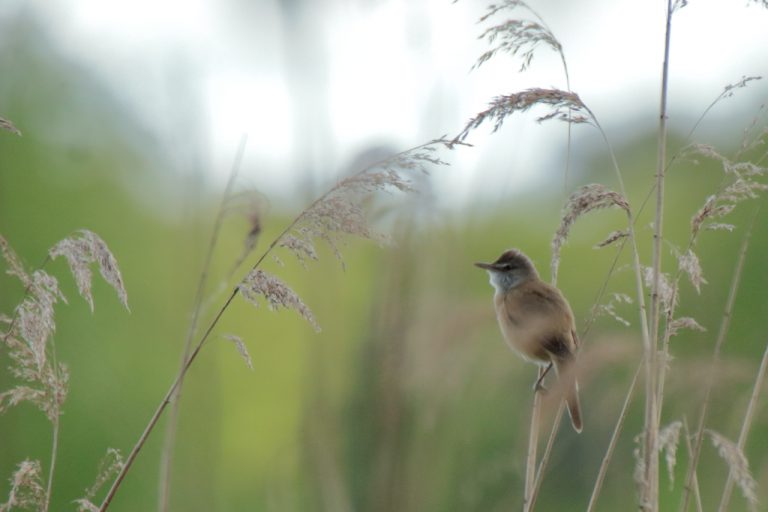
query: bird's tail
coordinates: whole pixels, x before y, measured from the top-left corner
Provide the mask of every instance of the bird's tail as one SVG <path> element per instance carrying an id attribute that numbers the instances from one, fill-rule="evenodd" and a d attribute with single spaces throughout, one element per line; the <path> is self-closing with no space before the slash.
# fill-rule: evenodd
<path id="1" fill-rule="evenodd" d="M 555 368 L 562 385 L 564 396 L 573 428 L 577 433 L 581 433 L 583 426 L 581 408 L 579 397 L 578 383 L 573 371 L 573 365 L 566 364 L 563 361 L 555 363 Z"/>

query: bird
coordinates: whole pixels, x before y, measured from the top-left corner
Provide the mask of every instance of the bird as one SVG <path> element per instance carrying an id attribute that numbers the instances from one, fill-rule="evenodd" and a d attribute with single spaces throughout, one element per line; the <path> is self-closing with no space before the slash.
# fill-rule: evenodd
<path id="1" fill-rule="evenodd" d="M 494 302 L 497 318 L 503 337 L 508 345 L 525 359 L 547 368 L 534 385 L 536 390 L 541 389 L 541 380 L 552 365 L 560 380 L 573 428 L 579 434 L 583 428 L 578 386 L 574 372 L 575 358 L 579 343 L 573 314 L 570 305 L 559 289 L 541 280 L 531 260 L 521 251 L 515 248 L 504 251 L 494 263 L 478 262 L 474 265 L 488 272 L 491 286 L 495 289 Z"/>

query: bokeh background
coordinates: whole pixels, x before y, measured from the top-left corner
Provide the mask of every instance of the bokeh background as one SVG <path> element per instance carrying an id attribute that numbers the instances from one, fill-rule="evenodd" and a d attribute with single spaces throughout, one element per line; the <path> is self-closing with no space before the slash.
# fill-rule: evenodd
<path id="1" fill-rule="evenodd" d="M 70 367 L 71 387 L 61 424 L 61 443 L 52 510 L 69 510 L 95 478 L 98 462 L 109 446 L 128 452 L 174 378 L 213 221 L 241 135 L 248 134 L 245 156 L 214 261 L 202 323 L 207 324 L 232 282 L 226 280 L 257 215 L 263 229 L 256 255 L 317 195 L 366 163 L 446 134 L 453 136 L 494 96 L 532 87 L 566 87 L 558 58 L 542 48 L 524 74 L 514 58 L 501 57 L 469 73 L 486 44 L 477 40 L 485 2 L 343 0 L 135 2 L 72 0 L 29 2 L 0 1 L 0 115 L 13 121 L 23 136 L 0 131 L 0 231 L 31 268 L 42 262 L 49 247 L 81 227 L 100 233 L 120 262 L 132 312 L 127 313 L 104 282 L 95 283 L 96 312 L 91 314 L 60 260 L 50 266 L 71 301 L 57 310 L 56 353 Z M 549 247 L 566 195 L 580 184 L 598 182 L 617 188 L 599 132 L 587 126 L 573 128 L 568 178 L 563 177 L 569 147 L 565 124 L 537 124 L 536 112 L 518 116 L 493 135 L 484 126 L 467 139 L 472 145 L 439 154 L 450 164 L 417 181 L 419 194 L 386 196 L 371 203 L 372 221 L 394 241 L 385 247 L 351 238 L 343 248 L 344 266 L 326 248 L 306 270 L 286 255 L 264 267 L 287 281 L 313 310 L 323 330 L 318 335 L 292 311 L 276 313 L 236 300 L 184 385 L 170 504 L 172 510 L 504 510 L 521 508 L 533 368 L 504 348 L 496 326 L 487 279 L 471 262 L 492 259 L 509 245 L 525 249 L 548 280 Z M 659 80 L 663 43 L 663 2 L 532 2 L 562 43 L 574 88 L 595 112 L 615 146 L 632 203 L 638 207 L 650 192 L 655 167 Z M 680 10 L 673 29 L 670 100 L 671 149 L 682 147 L 694 122 L 728 83 L 767 73 L 768 9 L 704 0 Z M 582 390 L 586 427 L 581 436 L 562 428 L 540 498 L 538 510 L 583 510 L 641 350 L 634 308 L 625 304 L 617 310 L 632 326 L 599 316 L 584 340 Z M 736 231 L 703 235 L 698 249 L 708 283 L 700 294 L 684 283 L 679 314 L 695 317 L 708 331 L 676 337 L 662 424 L 685 418 L 695 424 L 740 240 L 760 201 L 750 201 L 733 213 Z M 768 219 L 759 211 L 713 400 L 708 426 L 735 440 L 766 340 Z M 559 282 L 584 329 L 616 252 L 592 247 L 623 223 L 619 212 L 605 211 L 581 220 L 564 251 Z M 713 107 L 693 138 L 732 155 L 745 135 L 764 130 L 766 85 L 760 80 Z M 722 170 L 713 163 L 684 161 L 669 173 L 666 258 L 687 240 L 690 218 L 722 181 Z M 51 425 L 33 408 L 23 404 L 0 417 L 0 497 L 16 464 L 27 457 L 48 461 Z M 633 437 L 640 433 L 643 403 L 636 399 L 611 467 L 598 510 L 624 510 L 635 506 Z M 156 509 L 162 423 L 140 456 L 112 506 L 113 511 Z M 762 503 L 768 502 L 768 409 L 762 400 L 746 450 Z M 711 509 L 718 501 L 728 468 L 708 444 L 698 468 L 703 497 Z M 681 447 L 674 488 L 662 468 L 662 509 L 677 507 L 687 458 Z M 20 285 L 5 274 L 0 279 L 0 312 L 9 313 L 24 293 Z M 607 290 L 632 294 L 632 278 L 624 254 Z M 252 372 L 221 334 L 240 334 L 254 359 Z M 651 217 L 646 211 L 637 224 L 642 254 L 650 263 Z M 12 386 L 7 354 L 0 351 L 0 389 Z M 731 510 L 748 510 L 736 491 Z"/>

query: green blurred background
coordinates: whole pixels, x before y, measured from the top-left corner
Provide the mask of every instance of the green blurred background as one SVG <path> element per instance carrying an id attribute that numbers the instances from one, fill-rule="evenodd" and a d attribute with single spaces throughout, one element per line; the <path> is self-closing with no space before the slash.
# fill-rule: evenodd
<path id="1" fill-rule="evenodd" d="M 523 191 L 458 207 L 435 200 L 431 182 L 421 182 L 419 195 L 385 197 L 384 207 L 373 204 L 374 217 L 395 242 L 384 247 L 351 238 L 343 248 L 344 269 L 327 249 L 306 270 L 283 253 L 284 268 L 269 260 L 265 268 L 286 280 L 313 310 L 323 329 L 318 335 L 293 311 L 274 313 L 237 299 L 188 375 L 183 394 L 171 495 L 171 510 L 485 511 L 521 509 L 533 369 L 504 347 L 495 322 L 487 276 L 471 264 L 494 258 L 509 245 L 525 249 L 548 280 L 549 246 L 565 199 L 559 167 Z M 115 90 L 55 50 L 28 13 L 6 24 L 0 54 L 0 113 L 21 128 L 23 137 L 0 132 L 0 231 L 31 269 L 41 262 L 48 248 L 80 227 L 92 230 L 106 240 L 120 264 L 132 312 L 122 309 L 112 290 L 96 279 L 94 314 L 78 296 L 64 262 L 50 264 L 70 302 L 57 308 L 56 353 L 71 372 L 70 395 L 65 405 L 52 510 L 69 510 L 94 479 L 98 462 L 109 446 L 128 452 L 172 381 L 190 319 L 194 293 L 221 192 L 221 183 L 197 173 L 173 173 L 174 147 L 164 147 L 147 131 Z M 537 509 L 583 511 L 641 350 L 634 307 L 624 304 L 618 311 L 632 326 L 599 316 L 585 340 L 581 389 L 586 427 L 581 436 L 564 427 L 557 441 Z M 704 233 L 698 248 L 708 283 L 699 295 L 684 282 L 679 315 L 695 317 L 708 331 L 675 337 L 662 425 L 680 419 L 697 420 L 712 350 L 741 238 L 760 201 L 747 202 L 731 217 L 737 231 Z M 737 437 L 766 338 L 768 274 L 763 268 L 768 247 L 768 211 L 758 215 L 707 425 L 733 440 Z M 622 224 L 621 213 L 606 210 L 579 221 L 563 253 L 559 281 L 583 330 L 616 251 L 592 247 Z M 683 162 L 669 173 L 665 261 L 672 264 L 671 250 L 686 243 L 690 218 L 723 179 L 718 165 Z M 49 461 L 50 425 L 39 412 L 23 404 L 0 417 L 0 497 L 10 488 L 6 479 L 25 457 Z M 630 119 L 620 131 L 618 153 L 633 206 L 641 204 L 651 189 L 656 157 L 655 133 Z M 643 408 L 639 397 L 633 404 L 597 509 L 606 511 L 635 509 L 633 438 L 641 432 Z M 159 457 L 164 431 L 162 421 L 118 493 L 112 511 L 153 510 L 156 506 Z M 211 275 L 211 297 L 201 323 L 207 325 L 229 286 L 225 280 L 251 226 L 242 207 L 227 217 Z M 275 200 L 263 217 L 259 254 L 313 197 L 355 166 L 349 165 L 299 188 L 288 200 Z M 575 132 L 576 151 L 569 188 L 594 181 L 617 188 L 606 154 L 588 127 Z M 725 155 L 734 153 L 742 130 L 759 112 L 759 95 L 748 92 L 707 134 Z M 762 399 L 746 451 L 762 503 L 768 502 L 768 409 Z M 728 468 L 708 444 L 699 467 L 699 481 L 708 510 L 718 502 Z M 687 454 L 681 446 L 673 489 L 662 468 L 662 510 L 678 505 Z M 18 281 L 0 276 L 0 312 L 9 314 L 24 294 Z M 625 253 L 607 291 L 634 294 Z M 249 371 L 231 344 L 220 337 L 231 332 L 246 340 L 255 370 Z M 650 263 L 651 217 L 646 210 L 637 225 L 643 258 Z M 0 352 L 0 390 L 12 386 L 6 352 Z M 475 147 L 440 154 L 450 163 Z M 731 510 L 747 510 L 744 499 L 735 491 Z M 678 149 L 683 136 L 673 134 L 671 148 Z M 544 412 L 548 426 L 554 412 L 550 403 Z M 252 181 L 270 180 L 267 168 Z M 552 144 L 564 149 L 563 133 Z"/>

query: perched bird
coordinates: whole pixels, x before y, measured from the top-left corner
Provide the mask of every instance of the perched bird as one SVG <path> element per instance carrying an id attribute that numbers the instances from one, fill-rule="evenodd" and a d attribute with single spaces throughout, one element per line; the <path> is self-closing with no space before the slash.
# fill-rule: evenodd
<path id="1" fill-rule="evenodd" d="M 508 345 L 525 359 L 548 368 L 551 363 L 562 383 L 565 398 L 573 427 L 577 432 L 582 432 L 582 419 L 577 384 L 573 369 L 578 342 L 573 314 L 567 301 L 559 290 L 541 280 L 531 260 L 518 249 L 508 249 L 494 263 L 474 263 L 478 267 L 488 271 L 491 285 L 495 288 L 494 302 L 498 321 L 504 338 Z M 536 389 L 540 384 L 541 377 L 536 383 Z"/>

